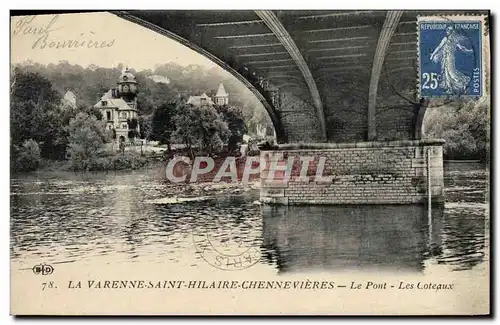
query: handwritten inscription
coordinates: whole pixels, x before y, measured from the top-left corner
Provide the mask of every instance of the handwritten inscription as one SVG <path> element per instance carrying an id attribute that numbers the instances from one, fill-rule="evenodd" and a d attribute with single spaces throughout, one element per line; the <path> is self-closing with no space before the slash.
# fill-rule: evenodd
<path id="1" fill-rule="evenodd" d="M 92 30 L 87 33 L 82 33 L 77 37 L 73 39 L 58 39 L 51 34 L 55 31 L 63 29 L 63 27 L 57 27 L 59 15 L 55 15 L 46 23 L 41 23 L 37 20 L 37 16 L 30 16 L 19 19 L 16 23 L 12 31 L 13 36 L 34 36 L 35 39 L 32 45 L 32 49 L 66 49 L 89 48 L 94 48 L 96 49 L 112 47 L 115 43 L 115 39 L 96 39 L 96 35 Z"/>

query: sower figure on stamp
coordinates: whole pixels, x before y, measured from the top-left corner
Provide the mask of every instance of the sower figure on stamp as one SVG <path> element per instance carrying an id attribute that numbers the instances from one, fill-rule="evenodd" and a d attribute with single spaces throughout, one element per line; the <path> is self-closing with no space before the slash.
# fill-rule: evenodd
<path id="1" fill-rule="evenodd" d="M 465 92 L 466 88 L 470 81 L 470 77 L 458 70 L 455 65 L 455 53 L 457 49 L 467 53 L 472 53 L 474 50 L 466 48 L 464 45 L 460 44 L 465 41 L 466 37 L 457 33 L 453 26 L 448 26 L 446 29 L 446 36 L 441 41 L 438 47 L 433 52 L 430 57 L 433 62 L 438 63 L 440 60 L 441 66 L 441 78 L 440 87 L 445 89 L 445 92 L 450 94 L 455 93 Z"/>

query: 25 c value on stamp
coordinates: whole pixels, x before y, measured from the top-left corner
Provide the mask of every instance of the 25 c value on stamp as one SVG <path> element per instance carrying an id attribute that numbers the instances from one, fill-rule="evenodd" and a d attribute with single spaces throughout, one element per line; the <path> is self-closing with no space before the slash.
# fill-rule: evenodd
<path id="1" fill-rule="evenodd" d="M 483 72 L 484 20 L 482 16 L 430 16 L 418 18 L 418 33 L 419 39 L 418 43 L 419 59 L 419 83 L 420 97 L 427 98 L 468 96 L 479 97 L 483 96 L 484 77 Z"/>

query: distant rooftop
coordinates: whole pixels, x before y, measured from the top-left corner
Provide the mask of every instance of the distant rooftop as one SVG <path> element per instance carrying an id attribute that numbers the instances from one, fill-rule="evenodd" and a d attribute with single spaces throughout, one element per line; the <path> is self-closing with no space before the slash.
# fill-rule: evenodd
<path id="1" fill-rule="evenodd" d="M 64 95 L 62 101 L 68 105 L 69 105 L 76 108 L 76 96 L 72 91 L 68 90 Z"/>
<path id="2" fill-rule="evenodd" d="M 99 101 L 99 102 L 94 105 L 95 108 L 114 107 L 118 108 L 120 110 L 129 110 L 134 109 L 128 105 L 122 98 L 113 98 L 112 94 L 112 90 L 110 90 L 104 94 Z M 107 102 L 104 105 L 103 102 Z"/>
<path id="3" fill-rule="evenodd" d="M 228 94 L 225 89 L 223 84 L 222 81 L 219 85 L 216 95 L 216 97 L 227 97 L 228 95 Z"/>
<path id="4" fill-rule="evenodd" d="M 187 102 L 187 104 L 191 104 L 195 106 L 210 105 L 215 105 L 211 98 L 205 93 L 204 93 L 200 96 L 190 96 Z"/>

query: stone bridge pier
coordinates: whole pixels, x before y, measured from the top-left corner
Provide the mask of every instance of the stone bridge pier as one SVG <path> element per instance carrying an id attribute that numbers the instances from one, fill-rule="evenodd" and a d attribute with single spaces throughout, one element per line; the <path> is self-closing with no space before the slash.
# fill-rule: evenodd
<path id="1" fill-rule="evenodd" d="M 443 202 L 444 193 L 443 172 L 443 156 L 442 145 L 444 141 L 436 140 L 399 140 L 401 141 L 336 143 L 284 144 L 274 151 L 261 151 L 261 201 L 272 204 L 298 205 L 303 204 L 404 204 L 429 202 L 429 191 L 433 203 Z"/>
<path id="2" fill-rule="evenodd" d="M 175 40 L 211 60 L 230 73 L 253 93 L 267 111 L 276 131 L 278 145 L 261 151 L 261 161 L 265 161 L 261 177 L 262 186 L 261 197 L 263 202 L 279 204 L 367 204 L 412 203 L 443 200 L 443 141 L 422 139 L 422 123 L 429 100 L 419 96 L 417 85 L 418 75 L 417 16 L 430 13 L 414 11 L 344 11 L 249 10 L 243 11 L 119 11 L 114 14 Z M 274 174 L 272 166 L 277 166 L 283 179 L 269 179 L 269 173 Z M 306 167 L 305 176 L 302 169 L 305 157 L 313 157 Z M 455 15 L 464 13 L 459 11 L 449 11 L 439 15 Z M 322 169 L 322 177 L 316 178 L 317 169 Z"/>

